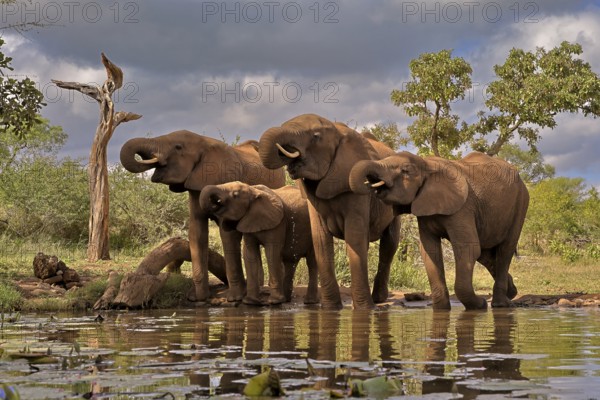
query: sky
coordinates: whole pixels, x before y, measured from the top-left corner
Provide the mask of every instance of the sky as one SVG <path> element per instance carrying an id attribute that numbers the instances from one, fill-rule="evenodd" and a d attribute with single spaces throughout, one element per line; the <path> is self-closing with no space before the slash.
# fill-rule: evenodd
<path id="1" fill-rule="evenodd" d="M 61 125 L 70 138 L 59 155 L 87 158 L 99 117 L 98 104 L 79 93 L 56 88 L 51 79 L 101 85 L 107 76 L 99 58 L 102 51 L 124 71 L 124 84 L 114 97 L 116 110 L 143 114 L 142 119 L 119 125 L 108 147 L 109 162 L 116 163 L 122 143 L 134 137 L 156 136 L 183 129 L 232 142 L 238 135 L 243 139 L 257 139 L 267 129 L 302 113 L 313 113 L 360 128 L 382 122 L 396 122 L 403 132 L 413 120 L 390 102 L 390 92 L 409 81 L 409 62 L 423 53 L 450 49 L 473 66 L 473 86 L 465 100 L 452 105 L 463 121 L 472 121 L 478 111 L 484 109 L 485 86 L 494 79 L 493 65 L 502 64 L 513 46 L 533 52 L 538 45 L 550 49 L 565 40 L 583 45 L 583 57 L 600 74 L 600 2 L 551 0 L 521 1 L 397 1 L 393 0 L 227 1 L 76 1 L 72 0 L 44 1 L 29 0 L 0 5 L 0 27 L 36 21 L 45 26 L 18 32 L 13 29 L 0 30 L 6 43 L 1 50 L 13 58 L 14 74 L 35 80 L 48 103 L 41 113 L 54 125 Z M 600 188 L 600 121 L 577 114 L 560 114 L 557 128 L 543 130 L 539 148 L 547 162 L 555 166 L 557 175 L 585 178 L 587 183 Z"/>

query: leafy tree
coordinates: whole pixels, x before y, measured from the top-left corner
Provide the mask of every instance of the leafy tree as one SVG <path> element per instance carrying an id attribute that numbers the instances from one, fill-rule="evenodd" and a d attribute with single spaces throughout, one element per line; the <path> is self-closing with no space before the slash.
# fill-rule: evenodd
<path id="1" fill-rule="evenodd" d="M 534 250 L 545 252 L 554 248 L 564 252 L 564 245 L 578 248 L 600 240 L 600 222 L 597 217 L 600 212 L 600 202 L 597 191 L 593 189 L 587 189 L 582 178 L 557 177 L 543 180 L 529 187 L 530 202 L 522 236 L 527 244 L 532 246 Z"/>
<path id="2" fill-rule="evenodd" d="M 36 240 L 50 240 L 76 244 L 87 238 L 87 180 L 84 166 L 78 161 L 69 159 L 58 161 L 55 157 L 42 155 L 24 159 L 2 171 L 2 181 L 0 193 L 0 203 L 6 222 L 0 227 L 16 238 L 28 238 Z"/>
<path id="3" fill-rule="evenodd" d="M 44 154 L 55 154 L 64 144 L 67 138 L 67 135 L 60 126 L 51 126 L 48 119 L 39 118 L 37 122 L 31 127 L 25 135 L 17 136 L 7 131 L 0 131 L 0 173 L 16 163 L 21 162 L 25 159 L 29 159 Z M 0 174 L 0 180 L 2 179 Z"/>
<path id="4" fill-rule="evenodd" d="M 535 183 L 545 179 L 554 177 L 555 173 L 555 167 L 544 162 L 544 159 L 541 153 L 534 151 L 523 151 L 518 145 L 510 143 L 506 143 L 499 152 L 498 156 L 508 161 L 517 168 L 522 179 L 528 183 Z"/>
<path id="5" fill-rule="evenodd" d="M 540 138 L 539 129 L 547 127 L 553 128 L 557 125 L 555 117 L 558 113 L 565 112 L 575 113 L 580 111 L 586 116 L 591 115 L 595 117 L 600 115 L 600 78 L 592 70 L 590 65 L 577 57 L 583 51 L 581 45 L 564 41 L 561 45 L 548 51 L 541 47 L 537 48 L 535 53 L 513 48 L 504 64 L 493 66 L 498 79 L 491 83 L 487 89 L 488 98 L 486 102 L 490 114 L 486 115 L 483 111 L 479 113 L 480 120 L 469 129 L 475 133 L 479 133 L 480 137 L 473 141 L 472 147 L 476 150 L 483 151 L 490 155 L 498 154 L 502 146 L 517 135 L 526 141 L 533 151 L 536 151 L 536 145 Z M 494 132 L 498 137 L 490 144 L 486 136 Z"/>
<path id="6" fill-rule="evenodd" d="M 471 88 L 471 66 L 461 57 L 452 57 L 451 50 L 443 50 L 437 53 L 425 53 L 410 62 L 411 79 L 402 90 L 392 90 L 391 99 L 396 106 L 402 106 L 408 115 L 417 119 L 408 127 L 408 133 L 411 140 L 418 148 L 420 154 L 432 153 L 437 156 L 451 156 L 453 150 L 465 143 L 469 138 L 465 137 L 464 132 L 458 128 L 458 116 L 451 113 L 451 103 L 458 99 L 464 99 L 466 90 Z"/>
<path id="7" fill-rule="evenodd" d="M 111 169 L 109 178 L 111 202 L 112 206 L 110 210 L 111 228 L 111 246 L 118 250 L 140 248 L 144 249 L 148 244 L 152 244 L 169 237 L 180 235 L 184 235 L 187 229 L 188 213 L 188 197 L 183 194 L 174 194 L 164 185 L 153 184 L 148 177 L 129 173 L 122 166 L 118 165 Z"/>
<path id="8" fill-rule="evenodd" d="M 464 59 L 451 57 L 451 50 L 443 50 L 437 53 L 425 53 L 410 62 L 411 79 L 403 90 L 392 90 L 391 100 L 395 105 L 402 106 L 408 115 L 417 118 L 408 128 L 409 138 L 423 155 L 431 153 L 449 158 L 455 150 L 469 143 L 473 149 L 496 156 L 507 142 L 517 137 L 525 140 L 534 154 L 537 150 L 536 145 L 540 139 L 539 130 L 543 128 L 554 128 L 557 124 L 555 117 L 558 113 L 565 112 L 573 113 L 582 112 L 584 116 L 597 117 L 600 113 L 600 78 L 592 70 L 590 64 L 579 58 L 583 51 L 580 44 L 565 42 L 549 51 L 540 46 L 535 52 L 512 48 L 504 64 L 493 66 L 497 78 L 487 87 L 486 111 L 480 111 L 476 122 L 470 125 L 464 122 L 459 125 L 459 117 L 451 113 L 450 102 L 465 98 L 465 91 L 471 87 L 471 67 Z"/>
<path id="9" fill-rule="evenodd" d="M 7 72 L 15 70 L 11 66 L 12 58 L 6 56 L 0 50 L 0 133 L 11 131 L 19 137 L 23 137 L 38 121 L 38 114 L 43 105 L 43 94 L 35 87 L 35 83 L 30 78 L 17 79 L 7 74 Z M 4 43 L 0 37 L 0 49 Z"/>
<path id="10" fill-rule="evenodd" d="M 393 150 L 397 150 L 401 145 L 405 145 L 408 143 L 408 139 L 402 137 L 398 128 L 397 123 L 393 122 L 387 123 L 378 123 L 371 127 L 363 127 L 361 134 L 371 134 L 377 140 L 385 144 Z"/>

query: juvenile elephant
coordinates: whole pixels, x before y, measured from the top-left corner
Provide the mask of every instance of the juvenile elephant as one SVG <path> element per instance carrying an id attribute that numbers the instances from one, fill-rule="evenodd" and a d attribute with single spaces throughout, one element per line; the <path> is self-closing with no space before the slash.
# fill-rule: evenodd
<path id="1" fill-rule="evenodd" d="M 195 289 L 190 298 L 197 301 L 204 301 L 209 297 L 208 274 L 208 217 L 201 211 L 199 203 L 200 193 L 205 186 L 238 180 L 252 184 L 261 184 L 275 188 L 283 186 L 285 182 L 284 170 L 273 171 L 263 167 L 258 156 L 256 141 L 249 141 L 233 147 L 214 139 L 183 130 L 153 138 L 137 138 L 127 141 L 123 146 L 120 153 L 120 160 L 125 169 L 134 173 L 140 173 L 153 168 L 152 182 L 167 184 L 172 192 L 189 192 L 189 207 L 190 211 L 189 230 L 189 238 L 192 263 L 192 273 Z M 229 289 L 228 301 L 240 301 L 245 293 L 245 283 L 241 263 L 241 234 L 235 231 L 227 232 L 221 230 Z"/>
<path id="2" fill-rule="evenodd" d="M 276 169 L 286 166 L 291 177 L 298 180 L 308 199 L 312 235 L 318 267 L 321 290 L 321 305 L 330 308 L 339 308 L 342 304 L 334 267 L 333 236 L 345 240 L 350 265 L 352 298 L 354 307 L 363 309 L 374 308 L 374 302 L 384 302 L 388 296 L 389 270 L 398 244 L 400 227 L 399 219 L 394 216 L 392 207 L 384 204 L 373 195 L 359 195 L 351 191 L 348 181 L 351 168 L 358 160 L 376 160 L 395 153 L 380 142 L 367 139 L 342 123 L 334 123 L 316 114 L 304 114 L 287 121 L 279 127 L 269 128 L 260 139 L 259 151 L 262 162 L 267 168 Z M 369 242 L 380 239 L 379 264 L 371 295 L 369 289 L 367 257 Z"/>
<path id="3" fill-rule="evenodd" d="M 261 304 L 259 297 L 259 290 L 262 283 L 262 266 L 260 245 L 264 246 L 269 270 L 270 291 L 269 304 L 278 304 L 291 300 L 294 274 L 297 264 L 302 257 L 306 258 L 309 275 L 309 280 L 305 303 L 309 304 L 318 302 L 318 292 L 317 269 L 310 232 L 310 223 L 307 204 L 298 187 L 288 186 L 272 190 L 263 185 L 251 186 L 241 182 L 231 182 L 215 186 L 211 185 L 204 187 L 200 197 L 201 209 L 215 217 L 224 231 L 236 230 L 243 233 L 244 244 L 243 255 L 247 278 L 247 293 L 243 300 L 247 304 Z"/>
<path id="4" fill-rule="evenodd" d="M 385 202 L 393 205 L 396 214 L 411 213 L 417 216 L 421 243 L 421 251 L 431 287 L 434 308 L 445 309 L 450 307 L 448 290 L 446 286 L 441 246 L 441 238 L 447 238 L 451 242 L 456 263 L 455 293 L 467 309 L 487 308 L 486 300 L 474 293 L 472 282 L 473 268 L 476 260 L 484 265 L 495 279 L 492 303 L 492 307 L 508 307 L 517 290 L 508 271 L 511 260 L 515 252 L 528 207 L 529 197 L 527 189 L 515 169 L 503 160 L 475 152 L 458 161 L 451 161 L 435 157 L 422 158 L 407 152 L 402 152 L 379 161 L 362 161 L 356 164 L 350 173 L 350 185 L 356 193 L 374 193 Z"/>

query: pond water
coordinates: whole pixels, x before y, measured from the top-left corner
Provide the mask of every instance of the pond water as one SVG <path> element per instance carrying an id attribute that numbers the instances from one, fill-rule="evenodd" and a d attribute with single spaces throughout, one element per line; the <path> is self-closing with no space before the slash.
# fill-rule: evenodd
<path id="1" fill-rule="evenodd" d="M 600 396 L 600 310 L 578 309 L 521 309 L 468 312 L 457 306 L 450 312 L 435 312 L 429 308 L 408 308 L 396 307 L 370 312 L 350 310 L 329 311 L 299 307 L 256 308 L 242 306 L 189 309 L 102 313 L 103 322 L 96 315 L 46 314 L 5 315 L 0 337 L 3 355 L 0 361 L 0 382 L 8 382 L 17 387 L 23 399 L 54 398 L 173 398 L 240 397 L 247 380 L 269 366 L 276 370 L 288 398 L 330 398 L 331 390 L 345 395 L 347 379 L 363 379 L 385 375 L 398 383 L 398 390 L 380 393 L 376 397 L 478 398 L 491 399 L 514 397 L 542 399 L 588 399 Z"/>

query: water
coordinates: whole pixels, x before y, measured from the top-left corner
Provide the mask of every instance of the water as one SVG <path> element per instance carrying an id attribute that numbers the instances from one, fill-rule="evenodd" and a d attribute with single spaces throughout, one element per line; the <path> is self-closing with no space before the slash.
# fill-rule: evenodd
<path id="1" fill-rule="evenodd" d="M 0 335 L 0 346 L 4 351 L 0 364 L 0 381 L 15 384 L 24 399 L 51 398 L 80 398 L 84 394 L 98 398 L 201 398 L 212 396 L 240 397 L 246 382 L 266 366 L 275 367 L 288 398 L 329 398 L 332 389 L 345 394 L 347 380 L 386 375 L 400 383 L 400 390 L 381 397 L 473 398 L 496 399 L 512 396 L 540 399 L 580 399 L 600 398 L 600 309 L 521 309 L 480 312 L 466 312 L 457 307 L 450 312 L 435 312 L 429 308 L 392 308 L 371 312 L 360 312 L 347 309 L 337 312 L 299 307 L 256 308 L 241 306 L 232 307 L 102 313 L 103 322 L 95 320 L 97 314 L 81 315 L 61 314 L 51 318 L 46 314 L 26 314 L 11 322 L 5 320 Z M 306 358 L 315 371 L 310 376 Z"/>

